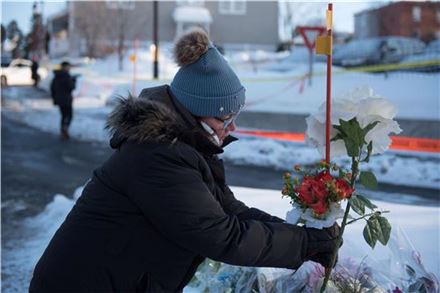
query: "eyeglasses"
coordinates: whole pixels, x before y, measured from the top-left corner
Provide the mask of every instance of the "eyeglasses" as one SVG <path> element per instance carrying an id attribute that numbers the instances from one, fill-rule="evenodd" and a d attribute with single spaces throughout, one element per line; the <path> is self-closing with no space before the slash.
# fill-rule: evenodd
<path id="1" fill-rule="evenodd" d="M 235 121 L 238 116 L 240 112 L 236 112 L 238 113 L 233 113 L 226 116 L 220 118 L 216 117 L 216 119 L 222 122 L 223 122 L 223 130 L 224 130 Z"/>

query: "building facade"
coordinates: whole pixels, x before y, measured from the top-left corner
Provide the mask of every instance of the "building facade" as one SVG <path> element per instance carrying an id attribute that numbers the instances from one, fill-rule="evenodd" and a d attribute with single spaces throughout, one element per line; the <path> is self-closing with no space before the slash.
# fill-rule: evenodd
<path id="1" fill-rule="evenodd" d="M 355 14 L 355 38 L 362 38 L 388 36 L 395 36 L 414 37 L 427 42 L 440 38 L 440 2 L 432 2 L 419 1 L 415 2 L 395 2 L 379 8 L 368 10 Z"/>
<path id="2" fill-rule="evenodd" d="M 158 25 L 160 42 L 172 42 L 187 29 L 193 26 L 199 26 L 208 31 L 213 42 L 226 48 L 256 46 L 274 50 L 279 42 L 279 1 L 256 1 L 234 0 L 223 1 L 181 0 L 179 1 L 158 1 Z M 48 26 L 58 28 L 50 33 L 56 37 L 51 39 L 59 42 L 57 46 L 65 51 L 65 47 L 60 46 L 62 37 L 68 41 L 68 54 L 73 55 L 88 55 L 88 52 L 95 51 L 105 54 L 108 48 L 114 47 L 114 43 L 121 39 L 121 33 L 124 42 L 130 43 L 136 39 L 142 42 L 151 42 L 153 35 L 153 1 L 68 1 L 65 13 L 65 19 L 61 14 L 49 20 L 55 24 Z M 51 55 L 59 55 L 63 52 L 51 51 Z M 61 21 L 67 27 L 63 29 L 58 26 Z M 67 32 L 66 36 L 59 32 Z"/>

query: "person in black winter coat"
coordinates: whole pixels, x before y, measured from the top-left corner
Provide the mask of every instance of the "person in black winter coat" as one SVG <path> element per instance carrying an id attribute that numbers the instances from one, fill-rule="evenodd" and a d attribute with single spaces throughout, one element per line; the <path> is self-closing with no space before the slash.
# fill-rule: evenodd
<path id="1" fill-rule="evenodd" d="M 170 86 L 166 85 L 144 89 L 139 98 L 121 99 L 109 117 L 107 126 L 113 136 L 110 143 L 115 150 L 112 156 L 99 168 L 94 171 L 92 179 L 86 184 L 82 194 L 60 228 L 55 234 L 35 267 L 29 292 L 181 292 L 194 275 L 199 264 L 206 258 L 241 266 L 274 267 L 297 269 L 304 261 L 314 260 L 328 267 L 339 231 L 337 226 L 320 230 L 291 225 L 258 209 L 248 207 L 236 198 L 227 185 L 222 161 L 217 155 L 223 152 L 223 148 L 235 140 L 229 133 L 236 129 L 235 120 L 244 103 L 244 89 L 235 74 L 221 55 L 211 44 L 203 31 L 196 30 L 181 37 L 175 47 L 176 58 L 181 67 Z"/>
<path id="2" fill-rule="evenodd" d="M 61 62 L 61 70 L 54 70 L 54 77 L 51 83 L 50 89 L 54 105 L 58 105 L 61 114 L 60 133 L 62 139 L 69 139 L 69 134 L 68 130 L 73 117 L 73 98 L 72 93 L 75 88 L 76 84 L 76 78 L 69 73 L 71 65 L 67 62 Z"/>
<path id="3" fill-rule="evenodd" d="M 40 81 L 40 77 L 41 78 L 38 72 L 39 66 L 38 60 L 37 57 L 33 57 L 31 65 L 31 77 L 33 81 L 33 86 L 36 87 L 37 87 Z"/>

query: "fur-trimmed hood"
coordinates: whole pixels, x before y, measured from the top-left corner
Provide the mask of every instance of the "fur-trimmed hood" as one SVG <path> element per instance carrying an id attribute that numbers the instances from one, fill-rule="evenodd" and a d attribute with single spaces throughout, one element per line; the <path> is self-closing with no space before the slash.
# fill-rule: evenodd
<path id="1" fill-rule="evenodd" d="M 106 127 L 112 136 L 120 136 L 129 141 L 143 142 L 152 141 L 150 142 L 170 143 L 183 136 L 188 131 L 184 121 L 176 113 L 169 109 L 162 103 L 150 99 L 131 97 L 125 98 L 120 98 L 117 105 L 108 118 Z"/>

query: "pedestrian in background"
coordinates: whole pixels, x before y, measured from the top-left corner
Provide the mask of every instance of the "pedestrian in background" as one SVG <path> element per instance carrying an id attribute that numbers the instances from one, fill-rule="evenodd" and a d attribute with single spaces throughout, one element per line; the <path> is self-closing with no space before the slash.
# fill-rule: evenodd
<path id="1" fill-rule="evenodd" d="M 76 84 L 76 77 L 69 74 L 71 66 L 69 62 L 62 62 L 60 70 L 54 70 L 54 77 L 51 83 L 50 89 L 54 105 L 58 106 L 61 114 L 60 133 L 62 139 L 69 139 L 69 127 L 71 123 L 73 115 L 73 98 L 72 93 L 75 88 Z"/>
<path id="2" fill-rule="evenodd" d="M 37 87 L 41 77 L 40 76 L 38 72 L 39 67 L 38 58 L 37 56 L 33 56 L 31 66 L 31 77 L 33 81 L 33 86 L 36 87 Z"/>
<path id="3" fill-rule="evenodd" d="M 227 184 L 222 160 L 218 158 L 224 147 L 237 139 L 229 134 L 236 129 L 235 120 L 245 103 L 245 89 L 227 62 L 209 40 L 207 34 L 201 30 L 196 30 L 183 36 L 176 44 L 175 53 L 180 68 L 170 84 L 142 90 L 140 98 L 121 99 L 109 118 L 108 125 L 113 135 L 111 145 L 115 150 L 112 156 L 94 173 L 74 207 L 52 239 L 35 268 L 29 292 L 181 292 L 193 277 L 199 265 L 206 257 L 233 265 L 298 269 L 305 260 L 313 260 L 328 267 L 339 231 L 337 226 L 321 230 L 288 224 L 281 219 L 249 206 L 236 199 Z"/>

